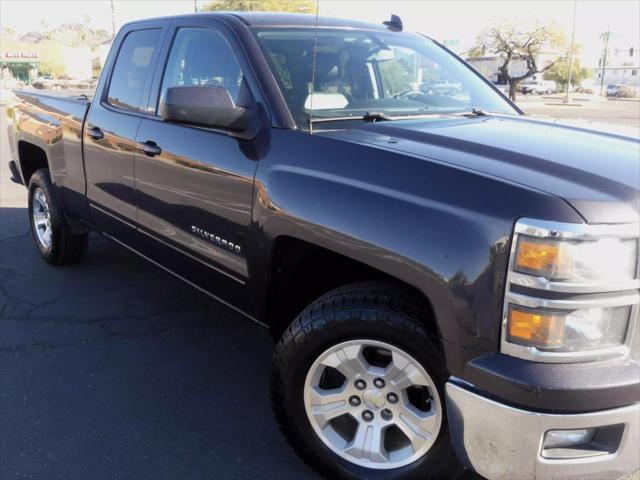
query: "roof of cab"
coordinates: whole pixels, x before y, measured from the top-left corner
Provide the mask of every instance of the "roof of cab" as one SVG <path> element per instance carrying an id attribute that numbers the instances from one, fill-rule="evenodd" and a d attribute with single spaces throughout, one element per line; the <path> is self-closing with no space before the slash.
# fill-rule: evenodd
<path id="1" fill-rule="evenodd" d="M 257 27 L 315 27 L 316 23 L 320 27 L 359 28 L 384 31 L 388 28 L 381 23 L 377 24 L 355 20 L 318 16 L 307 14 L 283 13 L 271 12 L 227 12 L 235 16 L 248 26 Z M 381 19 L 381 21 L 388 19 Z"/>
<path id="2" fill-rule="evenodd" d="M 181 15 L 176 15 L 164 17 L 151 18 L 129 22 L 126 25 L 138 24 L 146 22 L 161 20 L 170 20 L 180 18 L 199 17 L 208 16 L 216 18 L 229 20 L 233 19 L 249 27 L 308 27 L 312 28 L 316 26 L 323 28 L 329 27 L 342 28 L 353 28 L 378 31 L 388 31 L 387 27 L 381 23 L 377 24 L 353 20 L 318 16 L 307 14 L 303 14 L 272 12 L 244 12 L 222 11 L 220 12 L 203 12 Z M 381 19 L 381 21 L 388 19 Z"/>

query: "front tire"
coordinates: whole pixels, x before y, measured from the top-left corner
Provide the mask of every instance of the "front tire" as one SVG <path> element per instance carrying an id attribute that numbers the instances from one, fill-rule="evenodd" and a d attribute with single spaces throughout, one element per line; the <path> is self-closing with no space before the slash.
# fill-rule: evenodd
<path id="1" fill-rule="evenodd" d="M 410 292 L 382 282 L 367 282 L 342 287 L 321 297 L 304 310 L 288 328 L 276 347 L 271 380 L 272 401 L 277 420 L 289 442 L 308 464 L 330 478 L 366 479 L 454 478 L 460 470 L 453 453 L 446 419 L 444 387 L 446 376 L 441 349 L 436 339 L 424 327 L 421 321 L 428 317 L 424 307 Z"/>
<path id="2" fill-rule="evenodd" d="M 49 263 L 55 265 L 64 265 L 77 263 L 85 253 L 88 242 L 88 233 L 73 233 L 70 228 L 56 199 L 52 184 L 47 169 L 38 169 L 31 177 L 28 189 L 28 198 L 29 216 L 33 238 L 42 257 Z"/>

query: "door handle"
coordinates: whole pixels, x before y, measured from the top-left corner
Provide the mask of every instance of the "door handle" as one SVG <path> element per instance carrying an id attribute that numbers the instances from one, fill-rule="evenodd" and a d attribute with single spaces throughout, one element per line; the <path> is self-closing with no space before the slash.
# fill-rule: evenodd
<path id="1" fill-rule="evenodd" d="M 89 135 L 91 136 L 93 140 L 98 140 L 103 139 L 104 135 L 100 128 L 96 126 L 89 128 L 88 131 Z"/>
<path id="2" fill-rule="evenodd" d="M 155 142 L 148 140 L 150 141 L 143 142 L 138 144 L 138 150 L 142 152 L 146 155 L 152 157 L 161 154 L 161 149 Z"/>

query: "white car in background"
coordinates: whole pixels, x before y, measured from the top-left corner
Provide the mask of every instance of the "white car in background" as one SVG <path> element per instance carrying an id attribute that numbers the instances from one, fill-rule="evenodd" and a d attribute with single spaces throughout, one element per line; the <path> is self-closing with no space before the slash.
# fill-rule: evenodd
<path id="1" fill-rule="evenodd" d="M 532 81 L 523 82 L 521 85 L 521 92 L 524 94 L 530 93 L 535 95 L 536 94 L 549 94 L 556 93 L 557 89 L 556 81 L 544 80 L 530 80 Z"/>

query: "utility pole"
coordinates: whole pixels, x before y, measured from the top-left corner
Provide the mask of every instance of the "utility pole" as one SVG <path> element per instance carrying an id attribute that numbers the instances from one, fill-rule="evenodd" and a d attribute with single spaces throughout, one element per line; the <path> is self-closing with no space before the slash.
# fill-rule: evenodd
<path id="1" fill-rule="evenodd" d="M 602 65 L 601 86 L 600 91 L 600 95 L 604 94 L 603 93 L 604 87 L 605 72 L 607 57 L 608 49 L 608 45 L 610 34 L 610 30 L 608 26 L 606 33 L 604 33 L 604 38 L 605 42 L 603 58 Z"/>
<path id="2" fill-rule="evenodd" d="M 112 39 L 116 38 L 115 37 L 115 25 L 114 6 L 114 0 L 110 0 L 111 15 L 112 25 Z"/>
<path id="3" fill-rule="evenodd" d="M 197 0 L 194 0 L 194 13 L 197 13 L 198 11 L 197 4 Z"/>
<path id="4" fill-rule="evenodd" d="M 577 4 L 577 0 L 574 0 L 574 5 L 572 26 L 572 30 L 570 47 L 569 54 L 568 73 L 568 77 L 565 98 L 563 103 L 569 103 L 569 95 L 571 86 L 572 74 L 573 55 L 575 35 L 576 14 Z"/>

